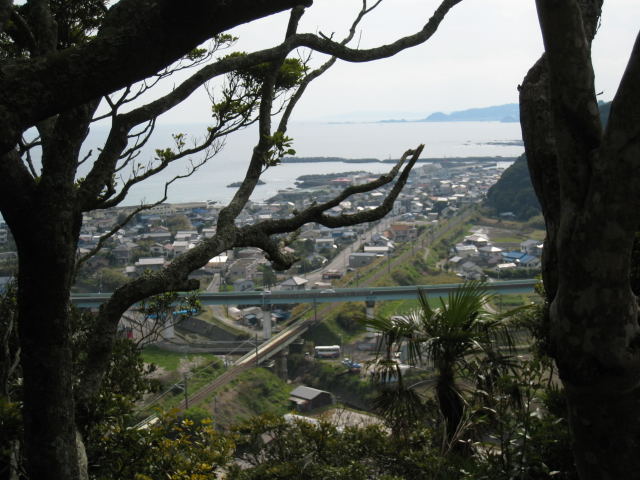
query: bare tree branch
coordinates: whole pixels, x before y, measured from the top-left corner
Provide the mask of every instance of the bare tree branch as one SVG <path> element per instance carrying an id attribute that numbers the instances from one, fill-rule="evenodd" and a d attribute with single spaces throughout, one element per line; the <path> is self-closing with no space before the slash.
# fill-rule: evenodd
<path id="1" fill-rule="evenodd" d="M 159 200 L 151 204 L 143 204 L 137 207 L 128 214 L 122 222 L 117 222 L 116 225 L 103 235 L 101 235 L 96 245 L 87 253 L 77 259 L 75 268 L 76 274 L 84 263 L 98 253 L 102 248 L 106 242 L 108 240 L 119 231 L 133 218 L 142 211 L 147 210 L 164 202 L 167 198 L 167 191 L 165 187 L 165 195 Z"/>
<path id="2" fill-rule="evenodd" d="M 310 83 L 324 73 L 335 64 L 337 57 L 334 56 L 322 65 L 305 76 L 303 80 L 287 105 L 278 127 L 278 131 L 285 133 L 287 125 L 294 108 L 306 90 Z M 363 4 L 362 8 L 353 22 L 349 30 L 349 34 L 339 44 L 346 45 L 353 39 L 358 25 L 362 20 L 364 16 L 374 10 L 377 6 L 381 4 L 383 0 L 379 0 L 370 7 L 367 7 L 367 1 L 363 0 Z M 288 37 L 293 35 L 296 31 L 292 31 Z"/>
<path id="3" fill-rule="evenodd" d="M 308 223 L 317 223 L 332 228 L 347 226 L 378 220 L 386 215 L 392 208 L 395 200 L 406 183 L 409 173 L 422 152 L 424 145 L 420 145 L 414 150 L 407 150 L 390 172 L 369 183 L 349 187 L 332 199 L 321 204 L 314 204 L 288 219 L 268 220 L 244 227 L 237 231 L 235 246 L 251 247 L 259 247 L 266 252 L 275 269 L 286 270 L 297 260 L 294 256 L 283 252 L 279 240 L 274 235 L 296 231 L 302 226 Z M 325 213 L 353 195 L 372 191 L 393 181 L 409 156 L 411 156 L 394 186 L 379 206 L 374 209 L 353 214 L 335 216 Z"/>
<path id="4" fill-rule="evenodd" d="M 34 178 L 39 176 L 34 166 L 31 155 L 31 149 L 38 146 L 41 146 L 41 142 L 39 141 L 39 137 L 33 141 L 29 142 L 23 136 L 18 144 L 19 148 L 19 155 L 23 158 L 29 169 L 29 170 Z"/>
<path id="5" fill-rule="evenodd" d="M 207 81 L 219 75 L 259 64 L 283 60 L 289 52 L 300 46 L 307 46 L 352 61 L 363 61 L 390 56 L 399 51 L 425 41 L 433 34 L 449 9 L 462 0 L 444 0 L 420 33 L 396 41 L 392 44 L 371 50 L 349 50 L 344 46 L 353 38 L 357 26 L 364 16 L 375 8 L 381 2 L 377 2 L 368 9 L 365 3 L 352 24 L 348 35 L 342 42 L 338 43 L 308 34 L 295 34 L 295 29 L 304 9 L 300 7 L 292 13 L 285 40 L 282 44 L 276 47 L 240 56 L 225 57 L 210 65 L 204 67 L 185 81 L 170 93 L 150 103 L 118 117 L 118 131 L 129 129 L 136 125 L 157 117 L 181 102 Z M 80 195 L 88 205 L 111 177 L 113 169 L 113 160 L 104 152 L 113 151 L 106 147 L 81 187 Z M 280 127 L 286 123 L 293 107 L 310 81 L 316 78 L 334 63 L 331 59 L 327 64 L 309 75 L 309 80 L 301 85 L 301 93 L 293 96 L 293 104 L 287 109 L 278 129 L 282 134 L 287 130 Z M 122 140 L 112 142 L 123 144 Z M 247 189 L 238 192 L 243 195 Z"/>
<path id="6" fill-rule="evenodd" d="M 301 34 L 296 36 L 294 43 L 296 47 L 300 47 L 304 46 L 319 52 L 328 54 L 349 62 L 366 62 L 390 57 L 406 49 L 423 43 L 433 36 L 442 21 L 450 9 L 463 0 L 443 0 L 432 16 L 421 30 L 414 34 L 403 37 L 389 44 L 369 49 L 352 49 L 340 44 L 325 38 L 310 34 Z"/>
<path id="7" fill-rule="evenodd" d="M 79 166 L 87 162 L 91 157 L 93 153 L 93 150 L 89 150 L 85 155 L 83 158 L 78 161 L 77 166 Z"/>

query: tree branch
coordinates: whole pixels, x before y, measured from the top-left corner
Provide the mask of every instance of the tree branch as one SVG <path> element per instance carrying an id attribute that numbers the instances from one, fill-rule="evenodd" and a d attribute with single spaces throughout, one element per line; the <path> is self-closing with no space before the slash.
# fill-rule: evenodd
<path id="1" fill-rule="evenodd" d="M 384 217 L 391 210 L 396 199 L 405 184 L 411 170 L 423 150 L 424 145 L 420 145 L 414 150 L 407 150 L 390 172 L 369 183 L 349 187 L 332 199 L 319 205 L 314 204 L 289 219 L 269 220 L 241 228 L 237 234 L 236 246 L 262 248 L 268 255 L 276 270 L 287 270 L 296 260 L 295 256 L 282 252 L 277 239 L 272 238 L 271 236 L 295 231 L 305 224 L 316 223 L 332 228 L 354 225 L 378 220 Z M 353 195 L 372 191 L 393 181 L 405 161 L 407 163 L 392 189 L 379 206 L 371 210 L 350 214 L 334 216 L 325 213 Z"/>
<path id="2" fill-rule="evenodd" d="M 10 23 L 7 24 L 6 28 L 6 32 L 16 45 L 28 51 L 34 55 L 37 49 L 37 43 L 33 33 L 23 17 L 14 9 L 10 12 Z"/>
<path id="3" fill-rule="evenodd" d="M 548 297 L 550 301 L 554 298 L 557 287 L 557 255 L 555 242 L 560 224 L 562 209 L 560 181 L 558 166 L 559 161 L 555 143 L 553 112 L 548 82 L 548 69 L 544 53 L 527 74 L 520 89 L 519 99 L 520 105 L 520 120 L 530 176 L 544 216 L 547 234 L 544 247 L 543 278 Z"/>
<path id="4" fill-rule="evenodd" d="M 562 129 L 563 135 L 569 135 L 573 143 L 579 143 L 585 151 L 597 148 L 601 140 L 601 127 L 594 84 L 594 76 L 590 53 L 591 39 L 586 36 L 583 16 L 576 0 L 557 2 L 550 0 L 537 0 L 538 11 L 550 76 L 550 84 L 557 123 L 556 127 Z M 564 149 L 570 147 L 563 145 L 569 141 L 564 139 L 559 148 Z"/>
<path id="5" fill-rule="evenodd" d="M 418 45 L 426 41 L 431 38 L 450 9 L 463 0 L 443 0 L 432 16 L 421 30 L 414 34 L 403 37 L 389 44 L 369 49 L 352 49 L 326 38 L 310 34 L 301 34 L 295 37 L 295 47 L 307 47 L 316 51 L 334 56 L 340 59 L 351 62 L 365 62 L 390 57 L 404 50 Z"/>
<path id="6" fill-rule="evenodd" d="M 636 39 L 629 61 L 622 78 L 617 92 L 613 100 L 605 134 L 605 149 L 615 149 L 617 157 L 624 161 L 624 166 L 620 164 L 619 169 L 627 172 L 626 177 L 631 183 L 635 177 L 631 172 L 637 172 L 639 167 L 638 163 L 640 158 L 637 154 L 640 141 L 640 32 Z M 596 170 L 600 176 L 605 173 L 602 165 L 596 165 Z M 633 185 L 632 189 L 637 188 Z"/>
<path id="7" fill-rule="evenodd" d="M 36 185 L 35 179 L 31 175 L 28 169 L 22 162 L 19 153 L 14 150 L 0 157 L 0 210 L 11 229 L 14 236 L 19 237 L 23 232 L 18 227 L 23 224 L 29 218 L 33 211 L 33 202 Z"/>
<path id="8" fill-rule="evenodd" d="M 57 26 L 52 14 L 48 0 L 28 0 L 28 6 L 29 22 L 35 41 L 35 51 L 31 51 L 34 56 L 40 56 L 48 54 L 55 51 L 57 46 Z"/>
<path id="9" fill-rule="evenodd" d="M 167 192 L 165 187 L 165 194 L 163 198 L 151 204 L 143 204 L 135 208 L 132 212 L 128 214 L 122 222 L 118 223 L 110 230 L 106 234 L 101 235 L 95 247 L 91 249 L 88 253 L 77 259 L 75 269 L 76 274 L 82 265 L 101 250 L 107 240 L 111 238 L 131 220 L 136 215 L 142 211 L 147 210 L 164 202 L 167 198 Z"/>
<path id="10" fill-rule="evenodd" d="M 48 55 L 32 61 L 6 63 L 0 66 L 0 133 L 0 153 L 10 150 L 23 130 L 38 121 L 75 106 L 116 91 L 152 75 L 177 60 L 209 38 L 235 26 L 303 4 L 309 5 L 311 0 L 273 0 L 269 1 L 245 0 L 220 1 L 204 0 L 191 0 L 188 9 L 173 0 L 158 0 L 151 2 L 140 0 L 120 0 L 108 11 L 103 27 L 95 38 L 85 44 Z"/>

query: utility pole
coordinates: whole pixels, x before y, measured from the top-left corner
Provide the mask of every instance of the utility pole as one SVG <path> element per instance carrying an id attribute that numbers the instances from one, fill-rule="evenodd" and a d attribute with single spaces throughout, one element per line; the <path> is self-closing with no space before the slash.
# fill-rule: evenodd
<path id="1" fill-rule="evenodd" d="M 255 337 L 255 349 L 256 367 L 258 364 L 258 335 L 256 332 Z"/>
<path id="2" fill-rule="evenodd" d="M 185 409 L 189 409 L 188 398 L 188 375 L 186 371 L 183 375 L 184 392 L 185 402 Z"/>
<path id="3" fill-rule="evenodd" d="M 317 303 L 315 297 L 314 298 L 313 302 L 314 308 L 314 323 L 317 323 Z"/>

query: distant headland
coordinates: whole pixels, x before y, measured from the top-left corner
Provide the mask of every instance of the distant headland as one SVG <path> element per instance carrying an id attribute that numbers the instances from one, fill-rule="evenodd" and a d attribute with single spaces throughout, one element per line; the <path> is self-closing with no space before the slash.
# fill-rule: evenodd
<path id="1" fill-rule="evenodd" d="M 339 122 L 329 122 L 336 124 L 373 123 L 405 123 L 428 122 L 492 122 L 515 123 L 519 122 L 519 104 L 515 103 L 501 105 L 466 109 L 449 113 L 437 112 L 432 113 L 426 117 L 415 119 L 386 119 L 370 122 L 347 121 Z"/>

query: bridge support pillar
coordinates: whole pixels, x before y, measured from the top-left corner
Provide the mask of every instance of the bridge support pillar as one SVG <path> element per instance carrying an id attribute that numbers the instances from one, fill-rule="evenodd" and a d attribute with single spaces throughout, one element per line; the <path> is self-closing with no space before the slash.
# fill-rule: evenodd
<path id="1" fill-rule="evenodd" d="M 265 306 L 262 309 L 263 336 L 263 339 L 266 340 L 270 339 L 272 335 L 272 321 L 270 308 Z"/>
<path id="2" fill-rule="evenodd" d="M 175 331 L 174 327 L 175 323 L 174 319 L 172 315 L 168 315 L 164 323 L 164 327 L 159 334 L 162 339 L 170 340 L 175 338 Z"/>
<path id="3" fill-rule="evenodd" d="M 366 309 L 366 319 L 371 321 L 374 317 L 375 301 L 373 300 L 367 300 L 365 301 Z M 369 331 L 373 331 L 373 329 L 372 328 L 368 326 L 367 329 Z"/>
<path id="4" fill-rule="evenodd" d="M 288 379 L 287 356 L 288 358 L 288 348 L 285 348 L 276 355 L 274 360 L 275 366 L 275 372 L 278 377 L 285 381 Z"/>

